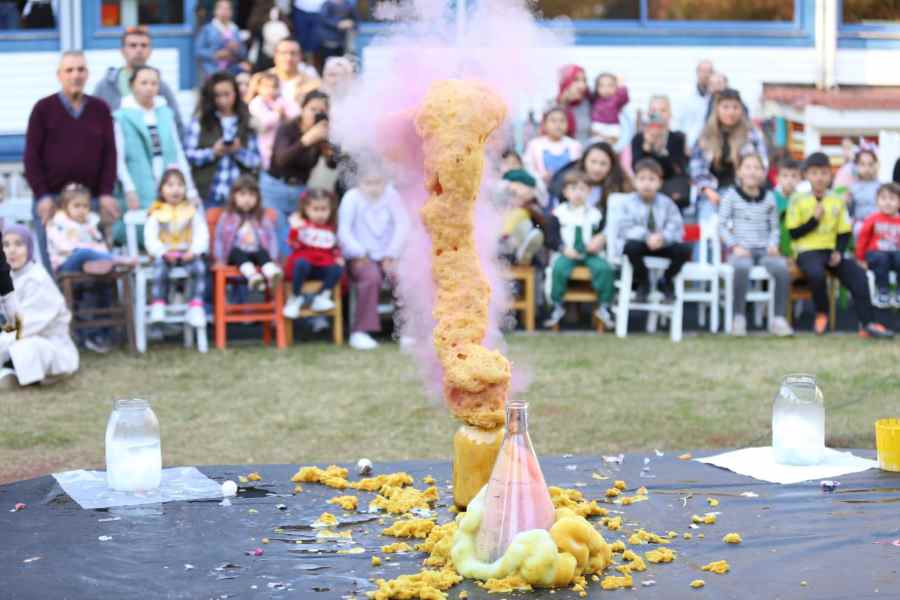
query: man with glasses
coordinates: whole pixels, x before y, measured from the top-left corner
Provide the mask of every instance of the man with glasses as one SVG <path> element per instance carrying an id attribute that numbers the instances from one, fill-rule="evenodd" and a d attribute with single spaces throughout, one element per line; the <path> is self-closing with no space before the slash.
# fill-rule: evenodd
<path id="1" fill-rule="evenodd" d="M 122 98 L 131 94 L 129 79 L 134 69 L 146 65 L 152 53 L 152 40 L 149 30 L 144 26 L 126 27 L 121 40 L 121 51 L 125 61 L 125 66 L 119 68 L 111 67 L 95 88 L 95 95 L 107 103 L 111 111 L 115 111 L 120 107 Z M 164 81 L 160 80 L 159 94 L 164 98 L 174 114 L 179 137 L 183 139 L 184 134 L 183 125 L 176 98 L 171 89 Z"/>
<path id="2" fill-rule="evenodd" d="M 32 110 L 27 127 L 24 158 L 25 176 L 34 195 L 33 213 L 41 258 L 45 266 L 51 272 L 44 226 L 52 216 L 56 208 L 56 198 L 65 185 L 73 182 L 81 184 L 88 188 L 100 211 L 102 221 L 109 225 L 120 217 L 119 203 L 112 194 L 116 178 L 116 152 L 113 122 L 109 108 L 102 100 L 83 93 L 89 74 L 84 54 L 80 51 L 67 51 L 62 55 L 57 72 L 61 90 L 38 101 Z"/>

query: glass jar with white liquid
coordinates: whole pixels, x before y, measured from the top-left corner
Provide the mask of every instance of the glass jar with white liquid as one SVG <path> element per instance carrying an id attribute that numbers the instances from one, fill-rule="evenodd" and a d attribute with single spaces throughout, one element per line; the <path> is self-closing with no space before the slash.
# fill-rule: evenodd
<path id="1" fill-rule="evenodd" d="M 158 489 L 160 485 L 162 465 L 159 422 L 148 402 L 140 399 L 116 400 L 113 412 L 110 416 L 106 432 L 106 450 L 107 482 L 109 487 L 114 490 L 130 492 L 144 492 Z"/>
<path id="2" fill-rule="evenodd" d="M 825 441 L 825 412 L 822 392 L 817 386 L 815 376 L 802 374 L 785 376 L 774 401 L 772 423 L 772 443 L 775 461 L 781 464 L 805 466 L 819 464 L 824 459 Z"/>

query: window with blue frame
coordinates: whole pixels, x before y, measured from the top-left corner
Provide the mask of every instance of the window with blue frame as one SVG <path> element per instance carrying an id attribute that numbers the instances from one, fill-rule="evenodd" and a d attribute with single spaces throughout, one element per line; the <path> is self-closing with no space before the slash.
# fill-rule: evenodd
<path id="1" fill-rule="evenodd" d="M 885 47 L 896 48 L 900 42 L 900 0 L 842 0 L 839 9 L 839 19 L 838 29 L 839 43 L 841 47 Z"/>
<path id="2" fill-rule="evenodd" d="M 42 31 L 46 33 L 53 33 L 57 28 L 57 21 L 59 9 L 58 0 L 34 0 L 27 2 L 19 0 L 0 0 L 0 32 L 5 33 L 15 31 Z"/>
<path id="3" fill-rule="evenodd" d="M 157 0 L 103 0 L 101 7 L 101 23 L 103 27 L 117 27 L 143 25 L 183 24 L 185 20 L 184 0 L 168 0 L 161 2 Z"/>
<path id="4" fill-rule="evenodd" d="M 900 0 L 843 0 L 841 13 L 842 23 L 853 25 L 900 25 Z"/>

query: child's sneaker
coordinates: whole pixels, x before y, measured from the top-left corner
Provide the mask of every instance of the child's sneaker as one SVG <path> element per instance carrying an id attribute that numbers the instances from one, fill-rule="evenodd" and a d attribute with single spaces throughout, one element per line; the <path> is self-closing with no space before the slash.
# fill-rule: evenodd
<path id="1" fill-rule="evenodd" d="M 886 339 L 892 338 L 894 333 L 878 322 L 872 322 L 860 329 L 859 336 L 863 338 Z"/>
<path id="2" fill-rule="evenodd" d="M 785 317 L 775 317 L 770 326 L 770 332 L 777 337 L 786 337 L 793 336 L 794 332 L 792 328 L 788 323 Z"/>
<path id="3" fill-rule="evenodd" d="M 747 326 L 746 317 L 743 315 L 736 315 L 733 317 L 732 330 L 732 336 L 743 337 L 747 335 Z"/>
<path id="4" fill-rule="evenodd" d="M 302 309 L 305 299 L 306 299 L 304 295 L 300 294 L 292 297 L 285 305 L 282 312 L 284 317 L 294 320 L 298 318 Z"/>
<path id="5" fill-rule="evenodd" d="M 539 229 L 533 228 L 528 234 L 525 239 L 516 251 L 516 263 L 520 265 L 530 265 L 538 251 L 542 248 L 544 240 L 544 235 Z"/>
<path id="6" fill-rule="evenodd" d="M 666 279 L 664 278 L 659 280 L 658 287 L 659 292 L 663 295 L 663 302 L 668 304 L 674 302 L 675 298 L 675 292 L 674 285 Z"/>
<path id="7" fill-rule="evenodd" d="M 324 290 L 314 297 L 311 303 L 311 310 L 315 312 L 323 312 L 332 310 L 335 305 L 331 298 L 332 293 L 331 290 Z"/>
<path id="8" fill-rule="evenodd" d="M 262 266 L 261 271 L 267 282 L 270 289 L 274 289 L 279 285 L 280 285 L 283 274 L 282 270 L 275 262 L 268 262 Z"/>
<path id="9" fill-rule="evenodd" d="M 827 313 L 817 313 L 815 318 L 814 325 L 814 331 L 816 335 L 821 336 L 825 334 L 828 328 L 829 322 L 829 317 Z"/>
<path id="10" fill-rule="evenodd" d="M 105 354 L 110 352 L 112 348 L 111 345 L 107 339 L 100 335 L 96 335 L 91 337 L 87 337 L 84 342 L 85 348 L 93 352 L 100 354 Z"/>
<path id="11" fill-rule="evenodd" d="M 249 286 L 252 290 L 261 291 L 265 288 L 265 280 L 262 274 L 259 273 L 255 265 L 250 262 L 246 262 L 239 265 L 239 270 L 242 275 L 247 281 Z"/>
<path id="12" fill-rule="evenodd" d="M 601 304 L 594 313 L 595 317 L 603 324 L 605 329 L 610 330 L 615 327 L 615 321 L 609 306 L 606 304 Z"/>
<path id="13" fill-rule="evenodd" d="M 645 303 L 648 301 L 649 293 L 649 284 L 645 283 L 638 286 L 634 294 L 634 301 L 637 303 Z"/>
<path id="14" fill-rule="evenodd" d="M 149 323 L 154 324 L 164 322 L 166 318 L 166 312 L 167 306 L 165 302 L 161 301 L 156 301 L 152 303 L 149 319 Z"/>
<path id="15" fill-rule="evenodd" d="M 880 289 L 873 300 L 873 305 L 878 308 L 889 308 L 892 304 L 890 295 L 889 290 L 885 289 Z"/>
<path id="16" fill-rule="evenodd" d="M 187 312 L 186 319 L 189 325 L 196 328 L 201 327 L 205 327 L 207 323 L 205 311 L 202 302 L 198 301 L 192 301 Z"/>
<path id="17" fill-rule="evenodd" d="M 562 319 L 566 315 L 565 307 L 560 303 L 555 303 L 553 307 L 552 311 L 549 317 L 544 322 L 545 327 L 551 328 L 556 326 Z"/>
<path id="18" fill-rule="evenodd" d="M 349 345 L 356 350 L 371 350 L 378 347 L 378 343 L 366 332 L 355 332 L 351 334 L 349 341 Z"/>

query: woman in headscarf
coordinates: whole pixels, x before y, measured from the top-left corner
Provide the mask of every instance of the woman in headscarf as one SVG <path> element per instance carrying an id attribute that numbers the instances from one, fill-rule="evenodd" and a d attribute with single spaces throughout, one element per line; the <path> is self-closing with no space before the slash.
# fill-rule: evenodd
<path id="1" fill-rule="evenodd" d="M 562 67 L 559 72 L 559 88 L 556 103 L 565 109 L 568 124 L 567 135 L 580 142 L 583 147 L 587 145 L 591 137 L 591 103 L 590 94 L 584 69 L 578 65 L 570 64 Z"/>
<path id="2" fill-rule="evenodd" d="M 75 373 L 79 365 L 79 354 L 69 334 L 71 315 L 57 286 L 43 266 L 34 260 L 32 235 L 27 227 L 13 224 L 4 230 L 2 238 L 2 248 L 11 273 L 16 301 L 21 309 L 20 327 L 18 331 L 0 333 L 0 387 L 22 386 L 45 381 L 49 378 Z M 13 368 L 5 367 L 10 362 Z"/>

